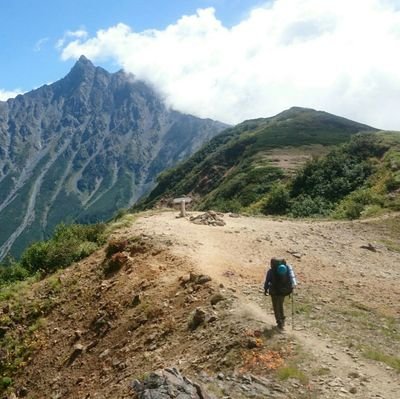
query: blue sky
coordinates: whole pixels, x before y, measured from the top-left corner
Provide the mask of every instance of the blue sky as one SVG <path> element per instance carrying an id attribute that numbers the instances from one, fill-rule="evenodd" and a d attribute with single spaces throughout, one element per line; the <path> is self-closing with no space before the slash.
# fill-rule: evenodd
<path id="1" fill-rule="evenodd" d="M 41 85 L 50 81 L 58 80 L 65 75 L 73 64 L 74 60 L 61 61 L 60 52 L 55 49 L 56 42 L 68 31 L 83 29 L 93 36 L 100 29 L 104 29 L 119 23 L 124 23 L 136 31 L 141 31 L 154 28 L 161 29 L 178 20 L 182 15 L 195 13 L 196 9 L 211 6 L 216 7 L 216 15 L 228 26 L 237 23 L 254 6 L 260 1 L 250 0 L 183 0 L 177 1 L 167 0 L 50 0 L 0 0 L 0 88 L 9 91 L 19 88 L 25 91 Z M 111 62 L 96 63 L 111 69 L 118 69 L 118 66 Z"/>
<path id="2" fill-rule="evenodd" d="M 112 72 L 121 68 L 152 85 L 173 109 L 234 124 L 247 119 L 271 116 L 295 105 L 323 110 L 383 129 L 400 130 L 400 56 L 400 0 L 183 0 L 179 1 L 91 0 L 0 0 L 0 100 L 63 78 L 81 54 Z"/>

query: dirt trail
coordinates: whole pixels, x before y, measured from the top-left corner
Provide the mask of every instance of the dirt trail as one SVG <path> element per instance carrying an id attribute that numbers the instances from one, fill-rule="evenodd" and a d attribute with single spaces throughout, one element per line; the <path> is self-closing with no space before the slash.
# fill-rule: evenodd
<path id="1" fill-rule="evenodd" d="M 126 234 L 142 233 L 150 235 L 166 235 L 173 243 L 171 250 L 181 257 L 185 257 L 203 273 L 209 274 L 212 278 L 234 292 L 254 319 L 272 327 L 274 323 L 269 300 L 263 296 L 261 287 L 268 260 L 273 256 L 285 257 L 295 268 L 300 282 L 297 293 L 299 311 L 296 315 L 296 326 L 294 332 L 289 326 L 287 334 L 298 340 L 306 353 L 312 353 L 313 362 L 317 362 L 321 370 L 328 370 L 310 380 L 312 384 L 321 386 L 320 392 L 324 398 L 348 397 L 398 399 L 400 391 L 399 374 L 386 364 L 369 360 L 361 355 L 366 342 L 376 343 L 380 336 L 363 317 L 388 317 L 392 324 L 382 334 L 389 339 L 378 346 L 395 354 L 399 352 L 399 337 L 400 295 L 399 287 L 400 275 L 400 254 L 386 249 L 380 242 L 382 238 L 368 222 L 296 222 L 244 217 L 235 218 L 224 215 L 226 226 L 216 227 L 192 224 L 188 219 L 176 217 L 176 212 L 166 212 L 142 217 L 131 227 L 125 230 Z M 360 247 L 370 243 L 374 244 L 375 252 Z M 380 268 L 385 258 L 385 269 Z"/>

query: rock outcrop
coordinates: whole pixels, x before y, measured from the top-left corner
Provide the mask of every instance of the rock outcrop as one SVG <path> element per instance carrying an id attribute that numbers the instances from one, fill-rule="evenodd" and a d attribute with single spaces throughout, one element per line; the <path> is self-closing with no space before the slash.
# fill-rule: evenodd
<path id="1" fill-rule="evenodd" d="M 142 381 L 135 380 L 132 385 L 133 389 L 136 393 L 139 399 L 167 399 L 171 398 L 188 399 L 213 399 L 215 398 L 206 393 L 204 389 L 199 385 L 193 382 L 189 379 L 181 375 L 177 369 L 173 368 L 168 368 L 163 370 L 159 370 L 151 373 Z"/>

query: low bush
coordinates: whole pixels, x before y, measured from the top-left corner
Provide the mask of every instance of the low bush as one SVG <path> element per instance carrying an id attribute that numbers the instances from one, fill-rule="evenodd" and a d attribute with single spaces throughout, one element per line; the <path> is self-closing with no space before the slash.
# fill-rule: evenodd
<path id="1" fill-rule="evenodd" d="M 319 196 L 313 198 L 309 195 L 301 195 L 293 200 L 289 211 L 289 215 L 293 217 L 299 217 L 322 216 L 328 216 L 332 209 L 332 204 L 323 198 Z"/>
<path id="2" fill-rule="evenodd" d="M 282 183 L 278 183 L 272 187 L 270 192 L 263 207 L 262 212 L 266 214 L 285 214 L 290 206 L 290 194 L 288 189 Z"/>
<path id="3" fill-rule="evenodd" d="M 13 262 L 13 263 L 5 265 L 0 265 L 0 285 L 3 284 L 8 284 L 13 282 L 25 280 L 30 274 L 30 272 L 17 262 Z"/>
<path id="4" fill-rule="evenodd" d="M 292 379 L 296 379 L 305 385 L 309 383 L 309 378 L 305 375 L 303 371 L 298 368 L 294 366 L 286 366 L 279 369 L 278 368 L 277 374 L 279 379 L 282 380 Z"/>
<path id="5" fill-rule="evenodd" d="M 13 382 L 11 378 L 9 377 L 2 377 L 0 380 L 0 388 L 3 389 L 7 388 L 12 385 Z"/>
<path id="6" fill-rule="evenodd" d="M 99 244 L 103 244 L 105 241 L 105 233 L 106 225 L 103 223 L 99 223 L 95 224 L 91 224 L 87 225 L 79 224 L 70 224 L 72 225 L 61 224 L 56 227 L 52 240 L 59 242 L 70 239 L 80 240 L 82 242 L 87 241 Z"/>
<path id="7" fill-rule="evenodd" d="M 346 197 L 337 207 L 333 215 L 334 217 L 339 218 L 356 219 L 360 218 L 360 216 L 365 214 L 368 208 L 370 216 L 373 209 L 381 208 L 384 204 L 385 200 L 383 196 L 379 194 L 373 192 L 373 190 L 369 188 L 360 189 L 355 191 Z"/>
<path id="8" fill-rule="evenodd" d="M 104 232 L 105 228 L 105 224 L 83 225 L 76 224 L 68 225 L 61 224 L 57 227 L 53 236 L 50 240 L 37 242 L 28 247 L 22 255 L 19 266 L 30 274 L 38 272 L 46 274 L 67 266 L 89 255 L 97 249 L 99 245 L 103 244 L 105 240 Z"/>

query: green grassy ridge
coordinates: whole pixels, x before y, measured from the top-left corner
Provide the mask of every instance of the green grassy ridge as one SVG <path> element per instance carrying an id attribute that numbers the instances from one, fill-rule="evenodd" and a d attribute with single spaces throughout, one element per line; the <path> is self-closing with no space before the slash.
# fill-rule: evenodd
<path id="1" fill-rule="evenodd" d="M 375 131 L 376 129 L 324 112 L 294 107 L 274 117 L 247 121 L 227 130 L 217 136 L 185 162 L 161 174 L 158 179 L 158 184 L 145 200 L 133 209 L 141 210 L 152 207 L 162 198 L 191 194 L 200 197 L 198 204 L 199 209 L 213 208 L 226 211 L 239 211 L 260 201 L 270 190 L 274 182 L 285 179 L 285 172 L 260 155 L 273 149 L 314 145 L 332 146 L 347 142 L 352 135 L 362 131 Z"/>

